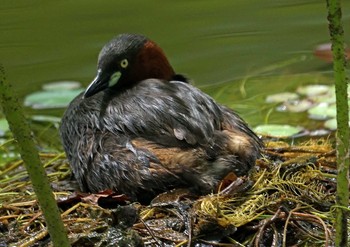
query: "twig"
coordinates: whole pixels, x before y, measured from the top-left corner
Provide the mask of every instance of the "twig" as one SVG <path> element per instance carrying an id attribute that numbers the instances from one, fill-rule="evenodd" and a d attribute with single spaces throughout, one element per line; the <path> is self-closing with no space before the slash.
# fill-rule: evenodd
<path id="1" fill-rule="evenodd" d="M 152 237 L 155 242 L 156 242 L 157 246 L 164 246 L 158 239 L 155 235 L 152 229 L 141 219 L 140 220 L 143 224 L 147 230 L 150 236 Z"/>
<path id="2" fill-rule="evenodd" d="M 267 219 L 262 222 L 264 222 L 257 234 L 256 238 L 255 239 L 255 246 L 258 247 L 259 247 L 260 239 L 261 239 L 263 234 L 266 227 L 271 224 L 278 219 L 279 219 L 279 216 L 282 211 L 282 210 L 281 206 L 270 219 Z"/>

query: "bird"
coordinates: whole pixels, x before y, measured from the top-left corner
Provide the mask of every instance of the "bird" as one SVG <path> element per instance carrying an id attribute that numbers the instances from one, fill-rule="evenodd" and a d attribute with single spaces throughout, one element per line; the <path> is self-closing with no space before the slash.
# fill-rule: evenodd
<path id="1" fill-rule="evenodd" d="M 59 129 L 63 146 L 74 177 L 77 181 L 81 191 L 95 193 L 106 190 L 110 190 L 127 195 L 133 201 L 150 200 L 160 193 L 179 188 L 188 188 L 199 196 L 213 192 L 223 178 L 230 173 L 240 176 L 247 176 L 254 167 L 256 160 L 260 157 L 263 144 L 260 138 L 250 129 L 245 121 L 234 111 L 223 105 L 216 103 L 214 99 L 191 84 L 186 76 L 176 73 L 160 46 L 142 34 L 120 34 L 107 43 L 99 53 L 97 65 L 97 74 L 86 90 L 73 99 L 63 115 Z"/>

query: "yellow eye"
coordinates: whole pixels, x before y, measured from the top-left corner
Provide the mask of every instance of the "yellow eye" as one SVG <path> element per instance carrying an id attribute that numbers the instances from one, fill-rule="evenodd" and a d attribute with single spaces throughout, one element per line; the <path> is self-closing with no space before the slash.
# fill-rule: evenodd
<path id="1" fill-rule="evenodd" d="M 123 59 L 120 63 L 120 65 L 122 68 L 126 68 L 128 65 L 128 60 L 127 59 Z"/>

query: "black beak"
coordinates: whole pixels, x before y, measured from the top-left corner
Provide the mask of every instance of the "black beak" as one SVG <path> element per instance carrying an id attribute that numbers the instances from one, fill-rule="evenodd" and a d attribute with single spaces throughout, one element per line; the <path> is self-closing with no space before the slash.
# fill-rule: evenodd
<path id="1" fill-rule="evenodd" d="M 85 92 L 84 93 L 83 98 L 87 98 L 107 88 L 109 83 L 110 77 L 110 76 L 105 74 L 100 70 L 98 70 L 97 75 L 87 88 Z"/>

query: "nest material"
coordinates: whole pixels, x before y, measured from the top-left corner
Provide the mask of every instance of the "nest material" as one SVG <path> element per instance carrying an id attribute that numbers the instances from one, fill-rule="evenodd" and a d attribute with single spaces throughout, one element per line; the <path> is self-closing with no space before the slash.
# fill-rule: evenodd
<path id="1" fill-rule="evenodd" d="M 62 217 L 68 232 L 72 246 L 189 246 L 194 243 L 212 246 L 327 246 L 333 245 L 335 216 L 333 210 L 335 202 L 335 192 L 336 162 L 335 153 L 328 141 L 319 140 L 291 146 L 284 142 L 267 142 L 263 157 L 257 161 L 257 167 L 248 178 L 238 178 L 234 176 L 224 179 L 217 193 L 201 197 L 193 197 L 183 190 L 177 190 L 158 197 L 148 207 L 135 203 L 129 204 L 124 198 L 109 192 L 94 195 L 76 194 L 71 185 L 70 171 L 63 154 L 42 154 L 41 157 L 44 162 L 62 212 Z M 21 160 L 17 160 L 0 167 L 0 246 L 51 246 L 49 235 L 45 226 L 45 222 L 32 190 Z"/>

